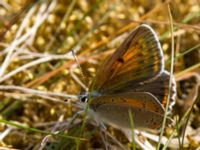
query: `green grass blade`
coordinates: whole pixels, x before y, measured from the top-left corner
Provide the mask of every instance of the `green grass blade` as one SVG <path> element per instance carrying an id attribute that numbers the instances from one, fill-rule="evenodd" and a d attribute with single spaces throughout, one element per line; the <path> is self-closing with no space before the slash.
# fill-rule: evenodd
<path id="1" fill-rule="evenodd" d="M 7 120 L 1 119 L 0 118 L 0 122 L 4 123 L 11 126 L 18 127 L 16 128 L 27 130 L 27 131 L 40 133 L 45 135 L 49 135 L 62 137 L 76 140 L 85 140 L 87 139 L 76 137 L 66 135 L 51 133 L 47 131 L 41 130 L 35 128 L 31 128 L 20 124 L 19 123 L 15 123 Z"/>
<path id="2" fill-rule="evenodd" d="M 173 23 L 173 19 L 171 13 L 170 4 L 168 4 L 168 10 L 170 22 L 171 32 L 171 44 L 172 42 L 171 47 L 172 45 L 171 50 L 172 48 L 171 53 L 171 63 L 170 74 L 169 89 L 169 93 L 167 99 L 167 101 L 165 109 L 164 117 L 162 125 L 161 132 L 159 137 L 159 141 L 157 146 L 157 150 L 159 150 L 161 145 L 161 140 L 164 133 L 164 130 L 167 118 L 168 111 L 170 98 L 171 93 L 172 81 L 173 70 L 174 64 L 174 51 L 175 53 L 174 48 L 174 37 L 173 30 L 174 32 Z"/>
<path id="3" fill-rule="evenodd" d="M 135 139 L 134 133 L 135 135 L 134 130 L 134 116 L 132 114 L 131 110 L 129 110 L 129 116 L 131 128 L 132 142 L 131 141 L 132 146 L 132 150 L 136 150 Z"/>

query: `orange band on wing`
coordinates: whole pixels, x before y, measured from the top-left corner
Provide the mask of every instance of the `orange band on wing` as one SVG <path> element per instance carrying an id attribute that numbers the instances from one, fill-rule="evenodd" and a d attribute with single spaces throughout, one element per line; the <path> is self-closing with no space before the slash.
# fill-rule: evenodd
<path id="1" fill-rule="evenodd" d="M 115 103 L 125 105 L 130 105 L 134 107 L 136 107 L 140 109 L 144 109 L 155 112 L 159 113 L 159 107 L 157 107 L 154 103 L 142 101 L 134 99 L 125 99 L 122 101 L 113 102 Z"/>

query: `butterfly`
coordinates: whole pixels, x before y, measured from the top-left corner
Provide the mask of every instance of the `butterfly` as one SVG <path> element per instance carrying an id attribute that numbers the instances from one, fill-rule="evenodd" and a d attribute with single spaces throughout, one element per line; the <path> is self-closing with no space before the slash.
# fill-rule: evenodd
<path id="1" fill-rule="evenodd" d="M 121 45 L 99 68 L 93 82 L 90 87 L 88 92 L 81 97 L 81 101 L 85 102 L 90 98 L 89 109 L 103 121 L 117 128 L 131 129 L 129 114 L 130 111 L 134 117 L 134 128 L 142 128 L 157 129 L 161 127 L 164 115 L 164 110 L 169 92 L 169 86 L 170 74 L 164 68 L 164 60 L 161 46 L 155 31 L 148 25 L 142 24 L 131 32 L 130 34 Z M 172 74 L 172 81 L 169 110 L 171 109 L 174 103 L 176 92 L 176 83 Z"/>

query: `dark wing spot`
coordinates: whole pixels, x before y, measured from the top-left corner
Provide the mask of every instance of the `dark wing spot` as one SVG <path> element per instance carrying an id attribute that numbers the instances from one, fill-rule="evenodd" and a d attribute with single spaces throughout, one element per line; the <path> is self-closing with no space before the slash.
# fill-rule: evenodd
<path id="1" fill-rule="evenodd" d="M 124 102 L 127 102 L 127 100 L 123 98 L 119 98 Z"/>
<path id="2" fill-rule="evenodd" d="M 157 126 L 157 123 L 155 122 L 152 123 L 154 124 L 152 125 Z"/>
<path id="3" fill-rule="evenodd" d="M 136 40 L 135 45 L 139 45 L 139 42 L 137 41 Z"/>
<path id="4" fill-rule="evenodd" d="M 123 58 L 121 58 L 121 57 L 117 59 L 118 62 L 123 63 L 125 62 Z"/>
<path id="5" fill-rule="evenodd" d="M 159 113 L 157 112 L 159 112 L 159 108 L 157 106 L 155 112 Z"/>
<path id="6" fill-rule="evenodd" d="M 143 109 L 144 108 L 146 108 L 146 102 L 142 102 Z"/>
<path id="7" fill-rule="evenodd" d="M 110 71 L 112 74 L 114 72 L 114 68 L 111 68 Z"/>
<path id="8" fill-rule="evenodd" d="M 144 56 L 140 53 L 138 53 L 137 56 L 139 58 L 143 57 Z"/>

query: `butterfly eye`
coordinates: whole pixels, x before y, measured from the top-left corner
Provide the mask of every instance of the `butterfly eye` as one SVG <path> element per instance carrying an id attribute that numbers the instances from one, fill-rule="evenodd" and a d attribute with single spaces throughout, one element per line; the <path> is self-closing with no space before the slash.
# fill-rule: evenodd
<path id="1" fill-rule="evenodd" d="M 86 103 L 88 99 L 87 96 L 83 96 L 81 99 L 81 102 Z"/>

